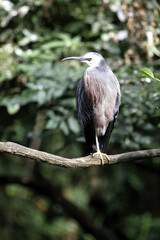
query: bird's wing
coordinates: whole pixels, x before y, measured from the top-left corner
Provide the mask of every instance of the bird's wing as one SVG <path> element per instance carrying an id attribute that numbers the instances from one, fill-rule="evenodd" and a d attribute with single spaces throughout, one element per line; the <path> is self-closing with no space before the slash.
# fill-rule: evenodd
<path id="1" fill-rule="evenodd" d="M 78 115 L 81 125 L 82 126 L 86 142 L 89 152 L 91 153 L 94 151 L 96 151 L 95 132 L 94 120 L 94 116 L 93 107 L 88 104 L 85 99 L 85 95 L 83 83 L 83 78 L 82 78 L 79 83 L 77 88 L 77 92 L 76 96 L 77 104 Z"/>
<path id="2" fill-rule="evenodd" d="M 121 100 L 121 95 L 119 91 L 117 94 L 116 102 L 114 110 L 114 115 L 115 121 L 118 117 L 119 111 L 119 108 Z"/>
<path id="3" fill-rule="evenodd" d="M 99 136 L 98 138 L 101 152 L 106 153 L 108 145 L 112 131 L 114 127 L 115 121 L 117 120 L 119 112 L 119 107 L 121 100 L 120 86 L 118 81 L 116 77 L 110 68 L 108 68 L 108 74 L 107 74 L 109 77 L 108 82 L 110 82 L 112 90 L 115 90 L 112 92 L 112 95 L 110 97 L 112 100 L 113 94 L 114 96 L 112 104 L 113 103 L 115 98 L 115 104 L 111 106 L 111 102 L 110 101 L 106 101 L 110 104 L 108 105 L 110 106 L 106 106 L 106 112 L 108 111 L 108 107 L 112 109 L 113 114 L 113 118 L 112 120 L 108 122 L 108 125 L 104 135 L 103 136 Z M 113 93 L 114 92 L 114 94 Z"/>
<path id="4" fill-rule="evenodd" d="M 113 120 L 109 122 L 105 133 L 103 136 L 98 137 L 99 145 L 100 149 L 102 153 L 106 153 L 107 151 L 108 144 L 110 139 L 111 134 L 114 127 L 115 121 L 117 120 L 119 111 L 120 99 L 121 98 L 120 93 L 117 93 L 117 95 L 115 107 L 114 112 L 114 116 Z"/>
<path id="5" fill-rule="evenodd" d="M 85 95 L 83 83 L 83 78 L 82 78 L 79 83 L 77 89 L 76 96 L 77 104 L 78 116 L 80 120 L 80 122 L 83 128 L 84 128 L 84 127 L 89 119 L 91 118 L 91 114 L 93 109 L 92 108 L 92 107 L 87 104 L 85 99 Z"/>

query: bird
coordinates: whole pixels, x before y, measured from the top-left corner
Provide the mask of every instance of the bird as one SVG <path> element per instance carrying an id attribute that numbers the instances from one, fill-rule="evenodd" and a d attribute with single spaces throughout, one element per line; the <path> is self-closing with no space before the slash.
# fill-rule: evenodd
<path id="1" fill-rule="evenodd" d="M 78 84 L 76 94 L 76 103 L 77 107 L 78 115 L 83 131 L 86 143 L 89 151 L 93 156 L 98 155 L 101 161 L 102 166 L 104 163 L 104 159 L 105 157 L 109 163 L 110 159 L 106 153 L 111 134 L 119 113 L 119 108 L 121 100 L 121 95 L 120 86 L 116 76 L 112 71 L 110 67 L 106 64 L 105 59 L 98 53 L 94 52 L 90 52 L 81 56 L 69 57 L 63 58 L 62 61 L 71 60 L 76 60 L 81 62 L 87 64 L 87 68 L 85 70 L 81 79 Z"/>

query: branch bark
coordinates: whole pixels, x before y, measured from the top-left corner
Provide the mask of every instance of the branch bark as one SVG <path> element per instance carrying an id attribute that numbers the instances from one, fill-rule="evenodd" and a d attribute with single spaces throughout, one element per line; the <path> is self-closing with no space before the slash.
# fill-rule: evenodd
<path id="1" fill-rule="evenodd" d="M 40 161 L 44 163 L 45 163 L 62 167 L 72 168 L 81 167 L 88 167 L 97 165 L 101 165 L 101 161 L 99 157 L 98 156 L 92 157 L 92 155 L 91 155 L 84 157 L 70 159 L 51 154 L 33 149 L 25 147 L 21 145 L 11 142 L 0 142 L 0 152 L 8 153 L 14 155 L 30 158 L 31 160 Z M 142 160 L 152 158 L 160 157 L 160 148 L 158 149 L 143 150 L 131 152 L 118 154 L 114 155 L 109 155 L 110 160 L 108 163 L 108 159 L 104 159 L 104 163 L 107 164 L 114 164 L 124 162 L 128 162 L 138 160 Z"/>

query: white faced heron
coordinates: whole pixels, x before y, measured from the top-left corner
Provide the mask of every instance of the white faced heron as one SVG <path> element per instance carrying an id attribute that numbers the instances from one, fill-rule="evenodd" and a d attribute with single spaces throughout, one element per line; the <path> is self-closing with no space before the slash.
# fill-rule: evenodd
<path id="1" fill-rule="evenodd" d="M 69 60 L 78 60 L 83 63 L 86 63 L 88 66 L 84 72 L 83 76 L 78 85 L 76 98 L 77 102 L 78 115 L 84 132 L 85 139 L 91 154 L 92 152 L 94 157 L 97 153 L 100 157 L 102 165 L 104 162 L 103 155 L 109 162 L 109 157 L 106 155 L 107 147 L 114 124 L 118 116 L 120 101 L 121 96 L 119 83 L 116 77 L 101 55 L 95 52 L 91 52 L 79 57 L 69 57 L 62 59 L 62 61 Z"/>

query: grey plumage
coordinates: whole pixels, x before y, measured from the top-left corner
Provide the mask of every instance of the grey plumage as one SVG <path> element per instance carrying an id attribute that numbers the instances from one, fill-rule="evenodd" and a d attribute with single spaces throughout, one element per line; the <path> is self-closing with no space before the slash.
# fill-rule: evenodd
<path id="1" fill-rule="evenodd" d="M 97 53 L 92 52 L 88 53 L 81 57 L 76 57 L 66 58 L 62 60 L 78 60 L 82 62 L 87 63 L 88 67 L 84 72 L 83 76 L 78 85 L 76 97 L 77 101 L 77 107 L 79 119 L 83 129 L 86 142 L 89 148 L 89 151 L 93 153 L 99 150 L 103 153 L 106 152 L 111 133 L 114 126 L 114 123 L 118 116 L 120 101 L 121 97 L 120 88 L 118 81 L 116 77 L 101 55 Z M 98 139 L 99 146 L 97 147 L 96 136 Z"/>

